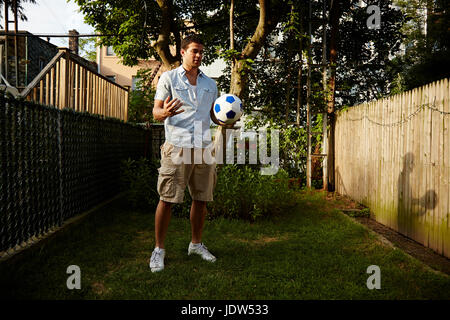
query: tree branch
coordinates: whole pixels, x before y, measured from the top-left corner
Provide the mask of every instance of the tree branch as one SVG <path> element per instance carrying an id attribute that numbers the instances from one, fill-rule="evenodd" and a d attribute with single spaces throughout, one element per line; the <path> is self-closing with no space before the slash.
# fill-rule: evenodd
<path id="1" fill-rule="evenodd" d="M 260 9 L 259 12 L 259 21 L 256 29 L 252 37 L 242 52 L 242 57 L 246 58 L 255 59 L 262 46 L 265 39 L 270 32 L 269 28 L 270 22 L 267 17 L 268 17 L 269 4 L 269 0 L 259 0 Z"/>
<path id="2" fill-rule="evenodd" d="M 174 23 L 171 10 L 172 4 L 172 0 L 157 0 L 158 6 L 160 7 L 162 15 L 162 19 L 161 28 L 159 33 L 158 38 L 154 45 L 155 49 L 162 60 L 162 61 L 166 68 L 171 69 L 180 64 L 180 62 L 176 57 L 171 54 L 169 44 L 170 33 L 173 28 L 173 23 Z"/>

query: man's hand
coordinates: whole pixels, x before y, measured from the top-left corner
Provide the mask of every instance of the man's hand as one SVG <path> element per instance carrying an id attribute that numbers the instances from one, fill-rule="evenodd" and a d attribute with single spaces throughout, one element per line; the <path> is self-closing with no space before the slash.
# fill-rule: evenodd
<path id="1" fill-rule="evenodd" d="M 226 129 L 239 129 L 233 125 L 235 125 L 235 122 L 231 124 L 224 124 L 217 120 L 216 116 L 215 115 L 213 110 L 214 104 L 215 103 L 213 103 L 210 110 L 210 116 L 213 122 L 218 125 Z"/>
<path id="2" fill-rule="evenodd" d="M 153 113 L 152 111 L 153 117 L 156 121 L 164 122 L 166 118 L 174 116 L 185 111 L 182 109 L 178 109 L 184 104 L 179 99 L 175 99 L 171 100 L 169 95 L 163 102 L 163 100 L 155 99 L 154 104 Z"/>
<path id="3" fill-rule="evenodd" d="M 170 96 L 169 96 L 164 100 L 163 107 L 163 113 L 165 118 L 174 116 L 183 112 L 184 112 L 184 109 L 177 110 L 183 105 L 183 104 L 181 100 L 177 99 L 170 100 Z"/>
<path id="4" fill-rule="evenodd" d="M 235 123 L 237 122 L 235 122 L 231 124 L 225 124 L 221 123 L 220 126 L 224 127 L 226 129 L 237 129 L 237 127 L 235 127 Z"/>

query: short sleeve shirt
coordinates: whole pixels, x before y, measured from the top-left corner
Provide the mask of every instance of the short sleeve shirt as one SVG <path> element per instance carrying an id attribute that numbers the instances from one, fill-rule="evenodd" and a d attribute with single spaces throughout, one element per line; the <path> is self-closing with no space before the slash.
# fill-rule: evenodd
<path id="1" fill-rule="evenodd" d="M 169 95 L 171 100 L 177 98 L 183 102 L 183 105 L 179 108 L 184 110 L 184 112 L 168 118 L 164 120 L 166 141 L 176 146 L 188 148 L 199 147 L 206 148 L 211 142 L 210 123 L 211 125 L 210 111 L 215 100 L 218 94 L 217 86 L 214 80 L 208 77 L 201 71 L 199 71 L 195 93 L 189 82 L 184 69 L 181 65 L 180 67 L 163 73 L 160 78 L 157 87 L 155 98 L 164 101 Z"/>

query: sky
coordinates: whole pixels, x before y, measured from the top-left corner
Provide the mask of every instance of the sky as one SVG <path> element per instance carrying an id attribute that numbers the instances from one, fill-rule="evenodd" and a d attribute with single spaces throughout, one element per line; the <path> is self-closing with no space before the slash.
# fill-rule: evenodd
<path id="1" fill-rule="evenodd" d="M 66 0 L 36 0 L 36 4 L 23 3 L 24 12 L 28 19 L 28 21 L 18 21 L 18 29 L 27 31 L 34 34 L 68 34 L 69 30 L 75 29 L 81 34 L 93 34 L 94 30 L 93 27 L 84 23 L 83 16 L 79 11 L 78 7 L 73 0 L 69 2 Z M 50 42 L 58 46 L 68 47 L 68 42 L 67 38 L 51 38 Z M 10 28 L 13 28 L 13 24 L 10 24 Z"/>

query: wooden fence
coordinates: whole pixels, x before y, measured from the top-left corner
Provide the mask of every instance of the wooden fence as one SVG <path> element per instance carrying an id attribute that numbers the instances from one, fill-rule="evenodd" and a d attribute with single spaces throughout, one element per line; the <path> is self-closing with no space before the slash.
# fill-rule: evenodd
<path id="1" fill-rule="evenodd" d="M 34 101 L 43 104 L 57 107 L 58 109 L 69 108 L 81 112 L 87 112 L 116 118 L 127 121 L 128 99 L 128 90 L 97 73 L 90 70 L 83 65 L 66 49 L 60 49 L 60 51 L 28 86 L 24 89 L 20 95 L 30 101 Z"/>
<path id="2" fill-rule="evenodd" d="M 449 78 L 392 97 L 357 106 L 338 113 L 335 134 L 335 162 L 336 188 L 339 193 L 347 195 L 370 208 L 374 218 L 379 222 L 407 236 L 445 256 L 450 258 L 450 223 L 449 219 L 450 205 L 449 201 L 450 187 L 450 98 Z"/>

